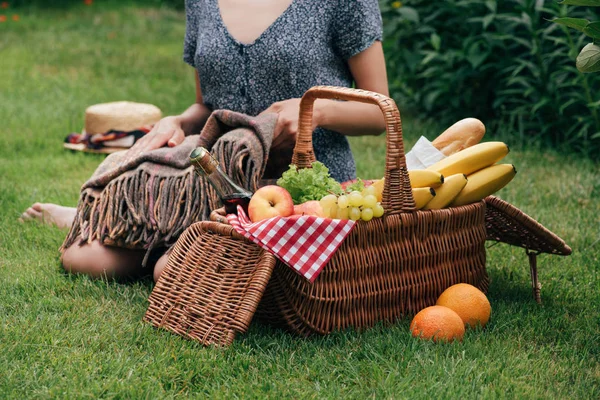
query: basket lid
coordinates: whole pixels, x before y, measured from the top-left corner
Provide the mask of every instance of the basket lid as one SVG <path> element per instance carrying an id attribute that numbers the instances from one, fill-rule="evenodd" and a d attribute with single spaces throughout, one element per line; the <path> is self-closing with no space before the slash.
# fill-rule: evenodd
<path id="1" fill-rule="evenodd" d="M 570 247 L 559 237 L 532 218 L 511 204 L 495 196 L 489 196 L 485 199 L 486 205 L 486 221 L 487 239 L 506 243 L 512 245 L 521 247 L 534 252 L 562 255 L 570 255 L 572 251 Z"/>
<path id="2" fill-rule="evenodd" d="M 176 243 L 165 267 L 149 298 L 149 306 L 144 317 L 145 321 L 187 338 L 194 339 L 205 345 L 227 346 L 233 342 L 235 335 L 246 331 L 262 297 L 275 265 L 275 257 L 236 233 L 231 226 L 211 221 L 204 221 L 193 224 L 185 230 Z"/>

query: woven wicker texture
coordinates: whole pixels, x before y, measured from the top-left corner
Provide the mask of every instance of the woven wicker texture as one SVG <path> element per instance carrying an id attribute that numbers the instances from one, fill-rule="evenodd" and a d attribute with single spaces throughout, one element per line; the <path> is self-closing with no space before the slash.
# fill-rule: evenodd
<path id="1" fill-rule="evenodd" d="M 166 266 L 149 298 L 149 306 L 143 319 L 157 327 L 161 327 L 187 338 L 198 340 L 205 345 L 225 346 L 232 343 L 237 332 L 246 332 L 275 266 L 275 258 L 236 233 L 231 226 L 214 222 L 205 221 L 193 224 L 183 233 L 176 243 Z"/>
<path id="2" fill-rule="evenodd" d="M 570 247 L 559 237 L 526 214 L 506 201 L 494 196 L 489 196 L 485 200 L 487 206 L 486 215 L 486 222 L 488 239 L 506 243 L 512 245 L 522 247 L 530 251 L 541 253 L 546 253 L 560 255 L 570 255 L 572 251 Z"/>
<path id="3" fill-rule="evenodd" d="M 448 209 L 435 212 L 419 212 L 388 216 L 358 225 L 347 238 L 315 282 L 311 284 L 286 266 L 278 262 L 259 310 L 259 315 L 278 325 L 283 325 L 300 335 L 326 334 L 332 331 L 349 327 L 366 328 L 380 321 L 392 322 L 403 315 L 412 315 L 424 308 L 434 304 L 441 293 L 448 287 L 456 283 L 469 283 L 486 292 L 489 283 L 485 268 L 485 253 L 482 247 L 486 236 L 484 223 L 485 207 L 483 202 L 463 207 L 459 211 Z"/>

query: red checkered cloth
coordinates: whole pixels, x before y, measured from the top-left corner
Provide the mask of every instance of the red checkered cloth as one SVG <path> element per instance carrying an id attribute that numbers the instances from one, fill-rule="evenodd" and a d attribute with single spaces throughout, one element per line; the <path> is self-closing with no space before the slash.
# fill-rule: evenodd
<path id="1" fill-rule="evenodd" d="M 295 215 L 288 217 L 276 217 L 252 223 L 246 215 L 242 208 L 238 205 L 238 215 L 232 214 L 227 215 L 227 219 L 236 231 L 247 238 L 273 254 L 282 261 L 311 282 L 313 282 L 355 225 L 355 221 Z"/>

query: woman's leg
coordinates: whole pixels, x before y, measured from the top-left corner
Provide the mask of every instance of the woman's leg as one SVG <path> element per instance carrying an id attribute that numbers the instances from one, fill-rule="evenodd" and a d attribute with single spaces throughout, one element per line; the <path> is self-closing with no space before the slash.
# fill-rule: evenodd
<path id="1" fill-rule="evenodd" d="M 153 274 L 154 282 L 157 282 L 161 274 L 164 270 L 167 264 L 168 258 L 170 253 L 170 249 L 158 259 L 154 267 L 154 268 Z"/>
<path id="2" fill-rule="evenodd" d="M 127 249 L 116 247 L 102 245 L 98 240 L 91 243 L 80 246 L 76 244 L 64 250 L 61 257 L 62 266 L 67 272 L 79 274 L 85 274 L 93 278 L 123 279 L 139 277 L 143 275 L 144 270 L 142 264 L 145 253 L 144 251 Z M 150 267 L 146 269 L 149 276 Z"/>
<path id="3" fill-rule="evenodd" d="M 23 213 L 20 218 L 21 221 L 35 221 L 45 223 L 50 225 L 54 225 L 60 228 L 67 228 L 71 226 L 76 214 L 76 208 L 60 206 L 60 205 L 49 203 L 35 203 Z"/>

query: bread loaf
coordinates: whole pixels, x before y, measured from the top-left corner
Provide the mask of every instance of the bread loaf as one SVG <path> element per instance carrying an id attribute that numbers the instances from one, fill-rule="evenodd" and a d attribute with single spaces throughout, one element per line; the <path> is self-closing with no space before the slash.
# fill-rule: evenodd
<path id="1" fill-rule="evenodd" d="M 481 121 L 475 118 L 466 118 L 457 122 L 448 128 L 432 142 L 433 146 L 435 147 L 445 155 L 449 156 L 457 152 L 474 145 L 480 142 L 485 133 L 485 126 Z"/>

